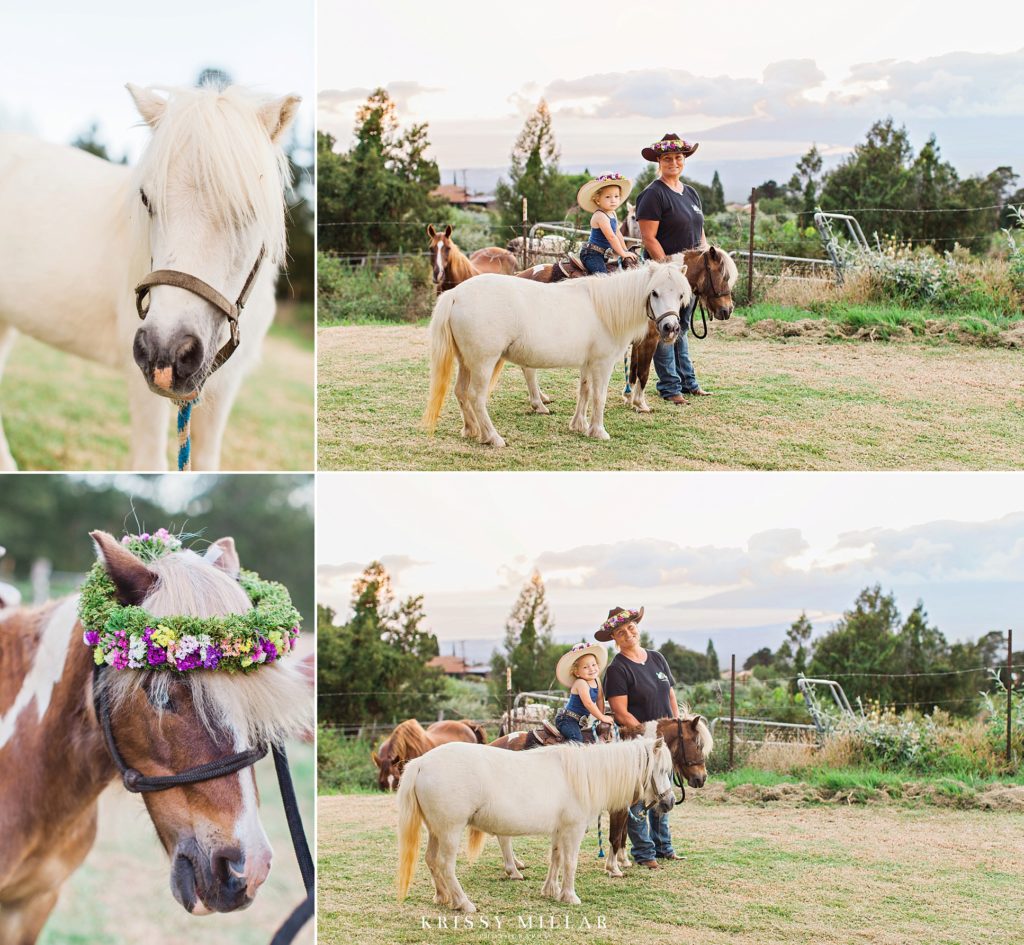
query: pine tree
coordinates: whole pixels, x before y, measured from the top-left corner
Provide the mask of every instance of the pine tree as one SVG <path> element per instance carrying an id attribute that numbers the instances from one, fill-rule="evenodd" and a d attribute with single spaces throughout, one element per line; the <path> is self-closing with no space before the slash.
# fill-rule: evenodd
<path id="1" fill-rule="evenodd" d="M 722 212 L 726 209 L 724 190 L 717 168 L 714 172 L 711 184 L 709 197 L 704 209 L 706 215 Z"/>
<path id="2" fill-rule="evenodd" d="M 491 662 L 494 693 L 500 704 L 504 702 L 506 668 L 511 667 L 512 687 L 515 692 L 547 690 L 553 681 L 555 665 L 561 649 L 552 640 L 553 624 L 547 603 L 545 587 L 541 575 L 535 571 L 520 592 L 507 620 L 502 652 L 494 651 Z"/>
<path id="3" fill-rule="evenodd" d="M 712 639 L 709 638 L 706 650 L 706 656 L 708 667 L 708 672 L 713 679 L 718 679 L 720 676 L 720 669 L 719 660 Z"/>

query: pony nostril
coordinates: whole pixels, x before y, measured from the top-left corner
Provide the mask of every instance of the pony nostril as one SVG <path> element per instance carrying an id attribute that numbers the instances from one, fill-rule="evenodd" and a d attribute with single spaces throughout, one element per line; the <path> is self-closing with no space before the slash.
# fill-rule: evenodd
<path id="1" fill-rule="evenodd" d="M 219 883 L 227 886 L 245 884 L 245 854 L 235 847 L 215 849 L 211 855 L 211 870 L 214 876 Z"/>
<path id="2" fill-rule="evenodd" d="M 179 378 L 183 380 L 190 378 L 199 371 L 203 363 L 204 349 L 202 343 L 195 335 L 187 334 L 176 348 L 174 359 L 176 371 Z"/>
<path id="3" fill-rule="evenodd" d="M 147 372 L 150 358 L 150 350 L 147 335 L 146 327 L 142 326 L 136 331 L 133 343 L 133 357 L 137 365 L 143 372 Z"/>

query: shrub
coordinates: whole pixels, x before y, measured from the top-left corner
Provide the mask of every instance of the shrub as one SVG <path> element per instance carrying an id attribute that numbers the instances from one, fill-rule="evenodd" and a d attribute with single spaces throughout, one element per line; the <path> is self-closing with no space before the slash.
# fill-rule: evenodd
<path id="1" fill-rule="evenodd" d="M 321 324 L 358 323 L 382 321 L 400 323 L 418 320 L 429 315 L 433 300 L 433 289 L 429 285 L 429 270 L 424 260 L 412 258 L 399 266 L 386 266 L 378 272 L 369 266 L 352 267 L 341 260 L 328 254 L 320 253 L 318 264 L 319 319 Z"/>
<path id="2" fill-rule="evenodd" d="M 318 791 L 322 793 L 347 793 L 377 791 L 377 778 L 371 755 L 374 746 L 366 739 L 346 737 L 341 730 L 320 724 L 317 730 L 317 757 Z"/>

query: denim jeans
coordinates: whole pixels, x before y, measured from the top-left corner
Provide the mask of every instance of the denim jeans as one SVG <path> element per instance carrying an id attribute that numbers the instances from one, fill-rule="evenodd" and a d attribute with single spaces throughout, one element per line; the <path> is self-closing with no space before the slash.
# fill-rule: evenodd
<path id="1" fill-rule="evenodd" d="M 651 810 L 643 821 L 636 821 L 630 816 L 627 821 L 627 830 L 630 841 L 632 857 L 638 864 L 653 860 L 657 857 L 665 857 L 674 854 L 668 815 L 659 816 Z M 632 815 L 638 816 L 644 807 L 639 802 L 630 810 Z"/>
<path id="2" fill-rule="evenodd" d="M 561 716 L 556 722 L 556 727 L 561 734 L 568 740 L 584 743 L 580 724 L 578 720 L 568 716 Z"/>
<path id="3" fill-rule="evenodd" d="M 604 254 L 595 250 L 587 249 L 580 252 L 580 260 L 590 274 L 607 274 L 608 272 Z"/>
<path id="4" fill-rule="evenodd" d="M 667 399 L 680 394 L 697 392 L 700 388 L 688 350 L 687 333 L 696 303 L 695 299 L 688 308 L 682 312 L 680 334 L 672 346 L 659 342 L 652 361 L 658 378 L 657 389 L 660 396 Z"/>

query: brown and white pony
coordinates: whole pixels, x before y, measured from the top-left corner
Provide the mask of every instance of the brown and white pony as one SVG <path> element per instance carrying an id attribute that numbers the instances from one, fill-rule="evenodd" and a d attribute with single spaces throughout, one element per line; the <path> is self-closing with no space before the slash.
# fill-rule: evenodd
<path id="1" fill-rule="evenodd" d="M 738 270 L 732 257 L 722 249 L 712 245 L 703 250 L 697 249 L 685 251 L 670 258 L 684 261 L 686 265 L 686 274 L 698 303 L 717 320 L 728 320 L 736 307 L 731 294 L 738 278 Z M 652 333 L 649 327 L 646 336 L 632 345 L 630 357 L 629 380 L 630 392 L 623 395 L 625 403 L 638 412 L 645 413 L 652 411 L 645 398 L 645 389 L 649 378 L 652 361 L 659 342 L 657 331 Z"/>
<path id="2" fill-rule="evenodd" d="M 432 723 L 425 730 L 416 719 L 408 719 L 399 724 L 387 739 L 383 741 L 378 750 L 371 753 L 372 759 L 378 770 L 378 788 L 384 792 L 397 790 L 405 764 L 412 759 L 420 756 L 441 744 L 456 741 L 483 744 L 487 740 L 482 726 L 470 721 L 445 720 Z"/>
<path id="3" fill-rule="evenodd" d="M 431 241 L 429 250 L 431 261 L 433 281 L 439 294 L 481 273 L 515 274 L 516 258 L 510 251 L 497 246 L 486 247 L 476 251 L 467 257 L 451 238 L 452 228 L 449 224 L 442 233 L 438 233 L 432 224 L 427 226 L 427 233 Z"/>
<path id="4" fill-rule="evenodd" d="M 84 644 L 76 596 L 33 607 L 0 610 L 0 860 L 0 943 L 33 944 L 58 899 L 61 885 L 84 860 L 96 837 L 98 795 L 118 775 L 94 709 L 92 648 Z M 194 670 L 186 675 L 138 670 L 104 670 L 100 677 L 115 742 L 126 764 L 148 776 L 167 776 L 312 729 L 310 683 L 302 668 L 285 661 L 245 675 Z M 259 818 L 254 770 L 248 766 L 231 775 L 142 795 L 149 815 L 170 861 L 170 886 L 175 899 L 190 913 L 228 912 L 249 906 L 270 871 L 272 850 Z M 155 617 L 180 614 L 209 617 L 245 612 L 252 604 L 237 582 L 238 558 L 231 538 L 214 543 L 220 556 L 204 558 L 185 550 L 144 564 L 106 532 L 92 532 L 97 551 L 123 603 L 142 606 Z"/>
<path id="5" fill-rule="evenodd" d="M 620 730 L 623 738 L 646 737 L 660 737 L 664 740 L 672 756 L 674 772 L 680 787 L 684 781 L 692 788 L 702 788 L 707 780 L 706 761 L 713 749 L 713 740 L 706 720 L 701 716 L 691 714 L 681 707 L 680 719 L 666 718 L 647 723 L 633 732 Z M 622 869 L 631 866 L 625 847 L 630 814 L 628 810 L 609 811 L 609 838 L 611 852 L 605 861 L 605 869 L 610 877 L 623 877 Z M 686 788 L 682 788 L 684 801 Z"/>

